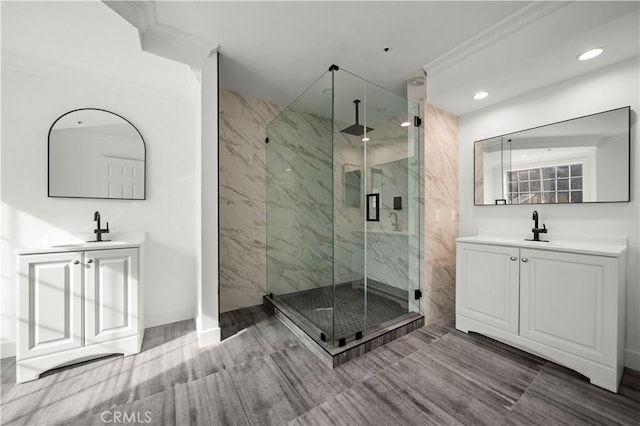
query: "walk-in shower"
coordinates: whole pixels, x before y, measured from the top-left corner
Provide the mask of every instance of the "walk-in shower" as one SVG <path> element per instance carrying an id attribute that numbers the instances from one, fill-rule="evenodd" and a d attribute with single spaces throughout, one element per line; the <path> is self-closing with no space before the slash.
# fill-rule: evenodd
<path id="1" fill-rule="evenodd" d="M 267 299 L 289 319 L 326 350 L 335 351 L 374 334 L 393 329 L 392 325 L 420 318 L 420 174 L 419 105 L 333 65 L 301 95 L 267 126 L 267 181 L 266 185 L 267 237 Z M 367 214 L 374 208 L 378 215 Z"/>

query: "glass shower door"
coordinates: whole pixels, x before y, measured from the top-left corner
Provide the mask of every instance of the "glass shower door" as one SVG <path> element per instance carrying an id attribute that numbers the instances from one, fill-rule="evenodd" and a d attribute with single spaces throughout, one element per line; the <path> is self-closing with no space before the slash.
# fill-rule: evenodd
<path id="1" fill-rule="evenodd" d="M 418 116 L 418 105 L 344 70 L 332 67 L 267 126 L 267 168 L 267 283 L 269 295 L 294 323 L 328 350 L 340 348 L 420 311 L 419 302 L 414 296 L 420 281 L 420 143 L 413 117 Z"/>
<path id="2" fill-rule="evenodd" d="M 418 115 L 418 105 L 342 69 L 334 72 L 333 156 L 334 166 L 334 323 L 335 337 L 338 347 L 371 334 L 406 317 L 412 312 L 419 312 L 419 303 L 415 298 L 415 290 L 419 289 L 420 275 L 420 211 L 420 150 L 418 129 L 413 118 Z M 376 206 L 372 205 L 368 200 L 375 200 Z"/>
<path id="3" fill-rule="evenodd" d="M 333 185 L 335 197 L 334 212 L 334 314 L 335 346 L 340 347 L 366 334 L 365 311 L 366 303 L 365 248 L 365 228 L 364 217 L 367 182 L 365 178 L 365 156 L 367 129 L 365 80 L 341 69 L 333 72 L 334 77 L 333 154 L 334 181 Z"/>
<path id="4" fill-rule="evenodd" d="M 326 72 L 266 127 L 268 140 L 266 158 L 267 182 L 266 206 L 267 216 L 267 284 L 269 296 L 286 309 L 286 315 L 316 341 L 330 344 L 333 336 L 333 189 L 332 111 L 332 73 Z"/>
<path id="5" fill-rule="evenodd" d="M 419 306 L 415 298 L 415 290 L 419 288 L 419 241 L 420 229 L 419 214 L 420 186 L 419 161 L 420 155 L 418 131 L 414 117 L 418 116 L 418 105 L 398 95 L 367 81 L 366 88 L 367 99 L 366 108 L 367 123 L 372 129 L 366 142 L 365 173 L 370 193 L 379 194 L 379 221 L 366 221 L 366 273 L 367 291 L 366 317 L 367 335 L 401 319 L 411 312 L 419 312 Z"/>

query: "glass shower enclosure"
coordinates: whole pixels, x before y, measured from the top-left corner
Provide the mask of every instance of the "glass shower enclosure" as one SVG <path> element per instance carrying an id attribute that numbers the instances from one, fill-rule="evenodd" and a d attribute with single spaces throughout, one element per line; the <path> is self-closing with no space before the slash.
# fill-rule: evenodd
<path id="1" fill-rule="evenodd" d="M 417 104 L 333 65 L 267 126 L 266 240 L 268 297 L 284 314 L 308 335 L 326 349 L 340 348 L 421 313 L 416 291 L 420 289 L 420 145 L 417 121 L 419 108 Z"/>

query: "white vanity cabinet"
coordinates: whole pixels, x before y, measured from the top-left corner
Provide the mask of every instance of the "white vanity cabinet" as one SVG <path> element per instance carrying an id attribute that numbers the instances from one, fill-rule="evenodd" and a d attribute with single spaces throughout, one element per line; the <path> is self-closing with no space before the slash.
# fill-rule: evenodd
<path id="1" fill-rule="evenodd" d="M 458 238 L 457 251 L 456 307 L 456 328 L 465 332 L 473 331 L 483 334 L 573 369 L 589 378 L 593 384 L 617 393 L 624 364 L 625 296 L 625 247 L 616 245 L 583 247 L 578 244 L 555 245 L 547 243 L 492 242 L 475 237 Z"/>
<path id="2" fill-rule="evenodd" d="M 138 267 L 140 247 L 130 246 L 72 251 L 22 253 L 18 255 L 18 279 L 17 382 L 24 382 L 38 378 L 39 374 L 49 369 L 75 362 L 112 353 L 122 353 L 129 355 L 140 351 L 142 339 L 140 316 Z"/>
<path id="3" fill-rule="evenodd" d="M 457 266 L 456 313 L 492 326 L 505 332 L 518 334 L 519 290 L 518 282 L 519 276 L 518 249 L 511 247 L 495 246 L 472 244 L 457 244 Z"/>
<path id="4" fill-rule="evenodd" d="M 88 266 L 85 271 L 85 341 L 87 345 L 105 342 L 137 334 L 137 320 L 138 316 L 136 310 L 138 295 L 137 281 L 138 261 L 137 249 L 116 249 L 85 252 L 85 259 Z"/>
<path id="5" fill-rule="evenodd" d="M 82 291 L 82 277 L 83 269 L 81 252 L 67 253 L 44 254 L 29 256 L 20 256 L 19 261 L 18 339 L 17 346 L 17 359 L 30 358 L 82 347 Z"/>

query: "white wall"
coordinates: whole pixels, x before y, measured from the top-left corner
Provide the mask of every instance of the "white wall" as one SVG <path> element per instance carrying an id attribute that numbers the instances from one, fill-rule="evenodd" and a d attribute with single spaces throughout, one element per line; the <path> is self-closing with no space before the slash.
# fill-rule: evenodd
<path id="1" fill-rule="evenodd" d="M 196 164 L 196 135 L 195 112 L 187 92 L 189 81 L 181 81 L 176 86 L 184 88 L 184 94 L 157 86 L 152 88 L 142 86 L 139 82 L 88 72 L 83 63 L 91 60 L 91 55 L 106 55 L 124 71 L 139 77 L 141 63 L 151 61 L 155 73 L 176 76 L 176 63 L 141 52 L 133 29 L 132 47 L 139 50 L 139 55 L 120 56 L 120 49 L 79 52 L 75 60 L 62 65 L 8 55 L 3 46 L 2 69 L 2 149 L 1 180 L 2 218 L 1 335 L 3 342 L 15 340 L 15 323 L 16 277 L 14 252 L 17 248 L 41 245 L 47 238 L 68 234 L 90 234 L 95 227 L 93 211 L 100 210 L 103 222 L 108 221 L 112 232 L 146 232 L 145 313 L 147 327 L 193 317 L 195 308 L 196 280 L 196 242 L 195 238 L 196 196 L 195 176 Z M 147 199 L 138 201 L 47 198 L 47 134 L 52 123 L 63 113 L 82 107 L 100 108 L 114 112 L 130 120 L 144 136 L 147 149 Z M 129 25 L 102 4 L 93 3 L 91 11 L 104 15 L 115 33 Z M 109 32 L 98 32 L 86 37 L 109 39 Z M 71 38 L 65 46 L 51 45 L 51 49 L 75 48 Z M 47 10 L 52 22 L 56 22 L 55 10 Z M 187 66 L 183 64 L 185 80 L 191 74 Z M 3 27 L 3 39 L 17 34 L 7 34 Z M 48 37 L 40 37 L 45 49 Z M 71 3 L 60 7 L 76 7 Z M 88 4 L 77 4 L 85 9 Z M 3 344 L 3 350 L 10 346 Z"/>
<path id="2" fill-rule="evenodd" d="M 638 183 L 638 166 L 640 162 L 640 152 L 636 146 L 639 134 L 637 123 L 637 114 L 639 110 L 639 76 L 638 57 L 583 76 L 535 91 L 514 99 L 459 118 L 459 207 L 460 213 L 459 236 L 475 235 L 479 230 L 498 233 L 506 232 L 527 234 L 531 226 L 531 213 L 535 208 L 540 214 L 541 222 L 546 223 L 551 240 L 557 235 L 606 236 L 626 236 L 629 242 L 627 284 L 627 338 L 626 365 L 640 370 L 640 353 L 639 214 L 640 189 Z M 631 202 L 573 205 L 473 206 L 473 141 L 628 105 L 632 108 L 631 143 Z"/>
<path id="3" fill-rule="evenodd" d="M 219 113 L 218 90 L 218 55 L 217 50 L 204 60 L 200 75 L 200 89 L 197 101 L 197 116 L 195 120 L 197 125 L 196 163 L 195 167 L 196 171 L 195 187 L 196 193 L 196 227 L 195 231 L 196 257 L 196 298 L 197 302 L 196 325 L 200 347 L 220 342 L 221 336 L 219 324 L 219 278 L 218 274 L 219 262 L 219 218 L 218 195 L 218 146 L 219 134 L 218 127 Z"/>

